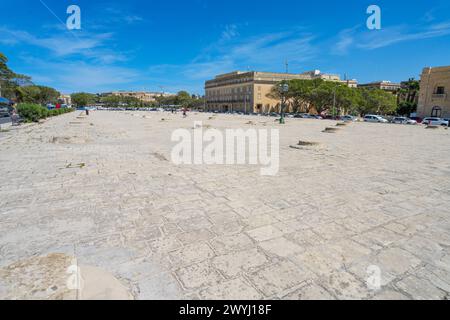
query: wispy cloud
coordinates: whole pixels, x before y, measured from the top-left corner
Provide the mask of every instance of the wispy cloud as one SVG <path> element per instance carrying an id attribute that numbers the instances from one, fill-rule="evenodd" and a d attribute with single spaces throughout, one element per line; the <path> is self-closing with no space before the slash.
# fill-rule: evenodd
<path id="1" fill-rule="evenodd" d="M 22 58 L 30 65 L 30 71 L 34 80 L 38 82 L 42 81 L 64 92 L 70 93 L 74 91 L 100 92 L 108 91 L 123 85 L 136 85 L 144 80 L 143 75 L 138 71 L 133 69 L 108 65 L 99 65 L 95 63 L 91 63 L 84 61 L 76 61 L 52 62 L 27 56 Z"/>
<path id="2" fill-rule="evenodd" d="M 423 26 L 425 25 L 418 26 L 396 25 L 398 26 L 385 27 L 380 30 L 376 30 L 370 31 L 361 27 L 350 29 L 346 29 L 340 32 L 334 45 L 336 54 L 346 54 L 350 48 L 357 48 L 365 50 L 372 50 L 386 47 L 404 42 L 421 40 L 442 37 L 450 35 L 450 23 L 449 21 Z"/>
<path id="3" fill-rule="evenodd" d="M 196 92 L 200 93 L 205 80 L 213 77 L 218 74 L 229 72 L 233 70 L 257 70 L 278 71 L 273 67 L 279 65 L 279 71 L 284 71 L 285 61 L 289 61 L 293 71 L 297 68 L 301 71 L 301 64 L 316 57 L 318 49 L 313 43 L 315 39 L 313 35 L 298 30 L 264 34 L 248 37 L 239 36 L 237 28 L 227 26 L 220 36 L 217 41 L 204 48 L 200 54 L 189 63 L 180 65 L 163 64 L 150 67 L 148 71 L 152 76 L 152 80 L 163 83 L 167 86 L 173 86 L 174 82 L 167 82 L 167 74 L 172 74 L 175 79 L 184 79 L 186 83 L 192 84 L 197 88 Z"/>
<path id="4" fill-rule="evenodd" d="M 338 39 L 333 49 L 333 52 L 338 55 L 344 55 L 348 53 L 348 51 L 355 41 L 355 32 L 358 27 L 353 27 L 355 28 L 345 29 L 338 33 Z"/>
<path id="5" fill-rule="evenodd" d="M 371 50 L 385 47 L 403 42 L 427 39 L 450 35 L 450 23 L 441 23 L 426 27 L 426 29 L 409 31 L 407 26 L 398 26 L 389 28 L 385 28 L 377 32 L 367 32 L 361 37 L 361 41 L 358 45 L 358 47 Z"/>
<path id="6" fill-rule="evenodd" d="M 114 51 L 108 48 L 107 43 L 112 40 L 113 33 L 102 33 L 94 34 L 83 32 L 72 33 L 67 30 L 56 32 L 51 35 L 38 37 L 28 32 L 19 30 L 12 30 L 4 27 L 0 27 L 0 43 L 7 45 L 30 45 L 48 50 L 55 58 L 63 58 L 73 56 L 82 56 L 87 58 L 91 58 L 101 63 L 110 63 L 122 61 L 126 61 L 127 55 L 121 52 Z"/>

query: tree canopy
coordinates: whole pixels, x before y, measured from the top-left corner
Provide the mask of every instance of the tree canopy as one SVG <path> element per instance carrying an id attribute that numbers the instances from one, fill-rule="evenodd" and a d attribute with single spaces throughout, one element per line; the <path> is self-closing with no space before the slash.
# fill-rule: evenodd
<path id="1" fill-rule="evenodd" d="M 308 112 L 326 113 L 334 115 L 341 114 L 363 115 L 369 113 L 375 113 L 390 114 L 395 113 L 397 106 L 395 95 L 391 93 L 380 90 L 375 90 L 359 88 L 350 88 L 346 84 L 319 79 L 309 80 L 302 80 L 296 79 L 288 81 L 289 89 L 286 94 L 287 102 L 293 112 Z M 279 85 L 273 87 L 268 96 L 274 99 L 280 99 L 281 95 Z"/>
<path id="2" fill-rule="evenodd" d="M 188 108 L 200 108 L 204 106 L 204 98 L 199 96 L 194 95 L 190 95 L 187 91 L 179 91 L 176 95 L 172 96 L 156 96 L 156 100 L 159 106 L 167 106 L 174 105 L 183 107 Z"/>
<path id="3" fill-rule="evenodd" d="M 54 89 L 46 86 L 30 85 L 32 86 L 27 86 L 17 87 L 16 92 L 17 100 L 22 103 L 36 103 L 40 104 L 53 103 L 57 103 L 60 93 Z"/>
<path id="4" fill-rule="evenodd" d="M 96 103 L 97 99 L 97 95 L 93 94 L 81 92 L 79 93 L 75 93 L 71 94 L 71 96 L 72 104 L 73 104 L 79 107 L 86 106 Z"/>
<path id="5" fill-rule="evenodd" d="M 60 93 L 52 88 L 44 86 L 34 85 L 31 80 L 31 77 L 16 73 L 9 68 L 7 64 L 9 59 L 2 53 L 0 53 L 0 81 L 1 95 L 7 98 L 18 102 L 42 104 L 57 102 Z"/>

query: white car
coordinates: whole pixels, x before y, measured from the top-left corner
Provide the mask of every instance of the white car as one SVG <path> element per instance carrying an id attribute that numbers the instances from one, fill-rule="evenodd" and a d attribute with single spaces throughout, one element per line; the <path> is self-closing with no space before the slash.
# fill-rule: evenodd
<path id="1" fill-rule="evenodd" d="M 417 125 L 418 124 L 417 121 L 410 119 L 406 117 L 395 117 L 392 121 L 392 123 L 397 124 Z"/>
<path id="2" fill-rule="evenodd" d="M 434 117 L 431 117 L 423 119 L 422 124 L 426 125 L 441 126 L 449 126 L 449 122 L 444 120 L 444 119 Z"/>
<path id="3" fill-rule="evenodd" d="M 388 120 L 387 120 L 380 116 L 376 115 L 366 115 L 364 118 L 364 122 L 379 123 L 388 123 Z"/>

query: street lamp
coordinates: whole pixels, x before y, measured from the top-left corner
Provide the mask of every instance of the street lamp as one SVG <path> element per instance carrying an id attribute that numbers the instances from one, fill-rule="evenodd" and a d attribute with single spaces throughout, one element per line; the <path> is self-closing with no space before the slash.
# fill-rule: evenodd
<path id="1" fill-rule="evenodd" d="M 289 90 L 289 86 L 287 83 L 283 83 L 281 84 L 280 84 L 281 102 L 281 113 L 280 124 L 285 124 L 285 115 L 284 111 L 286 100 L 286 95 Z"/>

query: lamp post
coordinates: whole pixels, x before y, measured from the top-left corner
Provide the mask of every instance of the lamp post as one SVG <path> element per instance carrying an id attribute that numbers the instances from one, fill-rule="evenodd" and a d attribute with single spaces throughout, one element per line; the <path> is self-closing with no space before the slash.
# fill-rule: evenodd
<path id="1" fill-rule="evenodd" d="M 287 83 L 283 83 L 281 84 L 280 84 L 281 102 L 281 111 L 280 124 L 285 124 L 285 113 L 284 113 L 286 98 L 286 94 L 289 90 L 289 86 Z"/>

